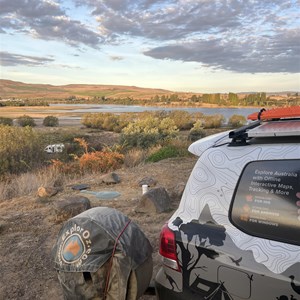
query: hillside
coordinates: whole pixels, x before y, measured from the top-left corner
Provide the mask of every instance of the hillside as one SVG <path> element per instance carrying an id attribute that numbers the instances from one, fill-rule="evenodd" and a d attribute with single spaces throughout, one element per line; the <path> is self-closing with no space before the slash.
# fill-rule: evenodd
<path id="1" fill-rule="evenodd" d="M 73 84 L 57 86 L 48 84 L 30 84 L 8 80 L 0 79 L 0 100 L 4 101 L 9 100 L 44 100 L 48 101 L 75 100 L 105 100 L 109 99 L 113 103 L 111 100 L 127 100 L 131 101 L 148 100 L 153 100 L 154 104 L 158 98 L 162 103 L 164 97 L 169 99 L 173 105 L 180 105 L 184 102 L 188 103 L 191 99 L 196 106 L 196 102 L 205 103 L 209 105 L 226 106 L 286 106 L 299 105 L 300 101 L 299 92 L 280 92 L 270 93 L 256 92 L 226 93 L 205 94 L 201 93 L 178 92 L 161 89 L 136 87 L 137 86 L 107 85 L 85 84 Z"/>
<path id="2" fill-rule="evenodd" d="M 175 92 L 169 91 L 168 90 L 144 88 L 132 86 L 110 85 L 100 85 L 74 84 L 57 86 L 46 84 L 29 84 L 8 80 L 0 79 L 0 96 L 2 99 L 13 98 L 22 98 L 35 99 L 39 98 L 48 99 L 60 99 L 75 96 L 79 98 L 107 97 L 112 98 L 123 98 L 130 97 L 136 99 L 149 99 L 157 95 L 161 96 L 164 95 L 169 95 Z"/>

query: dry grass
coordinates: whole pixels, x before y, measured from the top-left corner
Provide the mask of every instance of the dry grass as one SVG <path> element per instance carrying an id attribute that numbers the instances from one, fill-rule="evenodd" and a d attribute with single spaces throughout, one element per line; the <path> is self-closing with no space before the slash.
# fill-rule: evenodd
<path id="1" fill-rule="evenodd" d="M 147 155 L 147 151 L 142 149 L 131 149 L 125 154 L 124 163 L 125 166 L 131 168 L 142 164 L 145 162 Z"/>
<path id="2" fill-rule="evenodd" d="M 48 168 L 35 172 L 30 172 L 19 175 L 13 175 L 6 179 L 0 182 L 0 200 L 7 200 L 13 198 L 36 193 L 39 187 L 44 186 L 49 186 L 60 187 L 69 182 L 71 180 L 66 176 L 62 175 L 53 169 Z"/>

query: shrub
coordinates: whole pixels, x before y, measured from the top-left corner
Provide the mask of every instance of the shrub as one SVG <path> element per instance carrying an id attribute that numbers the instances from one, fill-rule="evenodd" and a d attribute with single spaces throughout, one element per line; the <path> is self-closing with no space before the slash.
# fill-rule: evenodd
<path id="1" fill-rule="evenodd" d="M 177 139 L 173 139 L 169 142 L 169 146 L 170 145 L 177 148 L 180 157 L 192 156 L 191 155 L 191 154 L 188 150 L 190 143 L 187 138 L 175 138 Z"/>
<path id="2" fill-rule="evenodd" d="M 12 126 L 13 124 L 13 120 L 11 118 L 1 117 L 0 118 L 0 125 L 5 125 Z"/>
<path id="3" fill-rule="evenodd" d="M 119 116 L 115 114 L 111 113 L 92 113 L 94 114 L 88 113 L 90 114 L 85 114 L 82 118 L 82 124 L 89 128 L 101 129 L 110 131 L 119 132 L 126 126 L 127 126 L 129 122 L 129 118 L 127 114 Z"/>
<path id="4" fill-rule="evenodd" d="M 118 122 L 119 118 L 118 116 L 113 114 L 108 113 L 104 116 L 102 124 L 102 129 L 109 131 L 119 131 L 119 124 Z"/>
<path id="5" fill-rule="evenodd" d="M 175 125 L 174 121 L 169 118 L 165 118 L 161 120 L 158 118 L 148 117 L 128 124 L 122 131 L 121 138 L 121 144 L 125 144 L 130 147 L 134 147 L 147 148 L 160 142 L 163 142 L 175 137 L 179 131 Z"/>
<path id="6" fill-rule="evenodd" d="M 36 124 L 33 118 L 27 115 L 22 115 L 24 116 L 19 117 L 17 121 L 20 126 L 23 127 L 29 126 L 30 127 L 35 127 L 36 125 Z"/>
<path id="7" fill-rule="evenodd" d="M 171 112 L 170 111 L 169 117 L 172 119 L 179 130 L 184 130 L 191 129 L 193 123 L 191 114 L 186 111 L 179 110 L 175 110 Z"/>
<path id="8" fill-rule="evenodd" d="M 228 125 L 232 127 L 238 127 L 242 126 L 246 124 L 246 119 L 245 117 L 241 115 L 235 115 L 237 114 L 233 115 L 229 118 Z"/>
<path id="9" fill-rule="evenodd" d="M 214 115 L 204 116 L 204 128 L 220 128 L 224 121 L 224 119 L 223 115 L 219 114 Z"/>
<path id="10" fill-rule="evenodd" d="M 146 159 L 146 156 L 147 150 L 135 148 L 136 149 L 131 149 L 125 153 L 124 160 L 124 165 L 127 167 L 134 167 L 144 163 Z"/>
<path id="11" fill-rule="evenodd" d="M 65 163 L 57 159 L 52 160 L 52 168 L 66 174 L 83 174 L 87 172 L 100 172 L 104 173 L 119 168 L 123 164 L 124 160 L 124 155 L 120 153 L 110 150 L 112 149 L 107 148 L 102 151 L 97 151 L 89 152 L 89 146 L 87 142 L 82 138 L 75 138 L 74 140 L 78 143 L 83 150 L 84 153 L 80 156 L 73 156 L 75 160 L 70 163 Z"/>
<path id="12" fill-rule="evenodd" d="M 23 128 L 0 125 L 0 175 L 4 175 L 6 173 L 19 173 L 25 171 L 27 171 L 39 166 L 43 163 L 45 155 L 44 153 L 40 135 L 33 131 L 32 127 L 27 127 Z"/>
<path id="13" fill-rule="evenodd" d="M 149 162 L 157 162 L 164 159 L 169 158 L 181 156 L 180 155 L 179 149 L 172 145 L 168 145 L 161 148 L 156 152 L 155 152 L 148 157 L 146 161 Z"/>
<path id="14" fill-rule="evenodd" d="M 193 112 L 195 113 L 191 113 L 191 117 L 193 122 L 194 123 L 199 120 L 203 119 L 204 115 L 202 112 Z"/>
<path id="15" fill-rule="evenodd" d="M 206 136 L 205 131 L 203 127 L 203 124 L 201 120 L 199 120 L 195 122 L 192 129 L 190 130 L 188 138 L 191 141 L 195 141 L 200 139 Z"/>
<path id="16" fill-rule="evenodd" d="M 116 152 L 101 151 L 97 151 L 95 152 L 87 153 L 83 154 L 79 159 L 78 157 L 80 171 L 83 173 L 88 172 L 93 172 L 91 173 L 100 172 L 104 173 L 119 168 L 120 168 L 124 161 L 124 155 L 121 154 Z"/>
<path id="17" fill-rule="evenodd" d="M 53 116 L 49 116 L 45 117 L 43 121 L 43 125 L 47 127 L 57 127 L 59 125 L 59 121 L 57 117 Z"/>
<path id="18" fill-rule="evenodd" d="M 88 113 L 89 114 L 85 114 L 82 116 L 81 123 L 88 128 L 100 128 L 101 124 L 100 119 L 97 124 L 96 114 Z"/>

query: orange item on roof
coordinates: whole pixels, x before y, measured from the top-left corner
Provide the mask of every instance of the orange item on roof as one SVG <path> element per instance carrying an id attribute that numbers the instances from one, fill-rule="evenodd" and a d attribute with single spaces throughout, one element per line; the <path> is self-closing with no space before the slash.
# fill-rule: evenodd
<path id="1" fill-rule="evenodd" d="M 248 115 L 247 119 L 255 121 L 256 120 L 267 120 L 276 119 L 287 118 L 300 117 L 300 106 L 294 106 L 292 107 L 276 108 L 268 110 L 266 110 L 262 109 L 260 112 L 256 112 L 249 115 Z"/>

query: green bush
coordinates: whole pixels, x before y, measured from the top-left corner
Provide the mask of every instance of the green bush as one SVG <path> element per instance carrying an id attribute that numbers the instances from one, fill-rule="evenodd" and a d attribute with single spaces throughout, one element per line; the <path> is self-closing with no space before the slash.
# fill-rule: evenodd
<path id="1" fill-rule="evenodd" d="M 204 116 L 203 121 L 204 119 L 204 128 L 220 128 L 224 122 L 224 116 L 220 114 L 215 114 L 217 115 L 208 115 Z"/>
<path id="2" fill-rule="evenodd" d="M 0 118 L 0 123 L 1 125 L 5 125 L 12 126 L 13 124 L 13 120 L 11 118 L 1 117 Z"/>
<path id="3" fill-rule="evenodd" d="M 176 157 L 180 156 L 180 152 L 179 149 L 172 145 L 168 145 L 161 148 L 157 151 L 150 155 L 146 160 L 148 162 L 157 162 L 164 159 L 169 158 Z"/>
<path id="4" fill-rule="evenodd" d="M 151 146 L 171 139 L 177 136 L 178 130 L 175 125 L 174 121 L 169 118 L 160 119 L 152 117 L 148 117 L 148 118 L 137 120 L 134 122 L 128 124 L 122 131 L 120 141 L 121 144 L 125 144 L 129 147 L 147 148 Z"/>
<path id="5" fill-rule="evenodd" d="M 88 113 L 90 114 L 85 114 L 82 118 L 82 124 L 89 128 L 101 129 L 109 131 L 120 132 L 124 127 L 128 125 L 129 121 L 129 118 L 127 114 L 121 115 L 120 116 L 112 113 Z"/>
<path id="6" fill-rule="evenodd" d="M 200 139 L 206 136 L 205 131 L 203 127 L 203 124 L 201 120 L 199 120 L 195 122 L 192 129 L 191 129 L 189 133 L 188 140 L 193 141 L 199 140 Z"/>
<path id="7" fill-rule="evenodd" d="M 103 119 L 102 125 L 102 129 L 109 131 L 119 131 L 119 125 L 118 121 L 119 117 L 117 115 L 113 114 L 107 113 Z"/>
<path id="8" fill-rule="evenodd" d="M 234 127 L 238 127 L 242 126 L 246 124 L 246 118 L 244 116 L 240 115 L 232 115 L 229 119 L 228 124 L 229 126 Z"/>
<path id="9" fill-rule="evenodd" d="M 100 128 L 101 122 L 100 124 L 100 120 L 99 123 L 96 123 L 96 114 L 88 113 L 89 114 L 84 114 L 81 119 L 81 123 L 88 128 Z"/>
<path id="10" fill-rule="evenodd" d="M 43 125 L 47 127 L 57 127 L 59 125 L 59 121 L 57 117 L 53 116 L 49 116 L 45 117 L 43 121 Z"/>
<path id="11" fill-rule="evenodd" d="M 27 115 L 22 115 L 24 116 L 19 117 L 17 121 L 20 126 L 23 127 L 29 126 L 30 127 L 35 127 L 36 125 L 36 124 L 33 118 Z"/>
<path id="12" fill-rule="evenodd" d="M 179 130 L 184 130 L 191 129 L 193 125 L 193 122 L 191 114 L 186 111 L 179 110 L 175 110 L 171 112 L 170 112 L 169 116 L 175 123 L 175 124 Z"/>
<path id="13" fill-rule="evenodd" d="M 42 144 L 40 135 L 33 131 L 32 127 L 19 128 L 21 127 L 13 127 L 2 125 L 0 125 L 0 175 L 3 175 L 7 173 L 18 173 L 30 170 L 41 165 L 43 163 L 45 156 L 44 152 L 44 148 Z"/>

